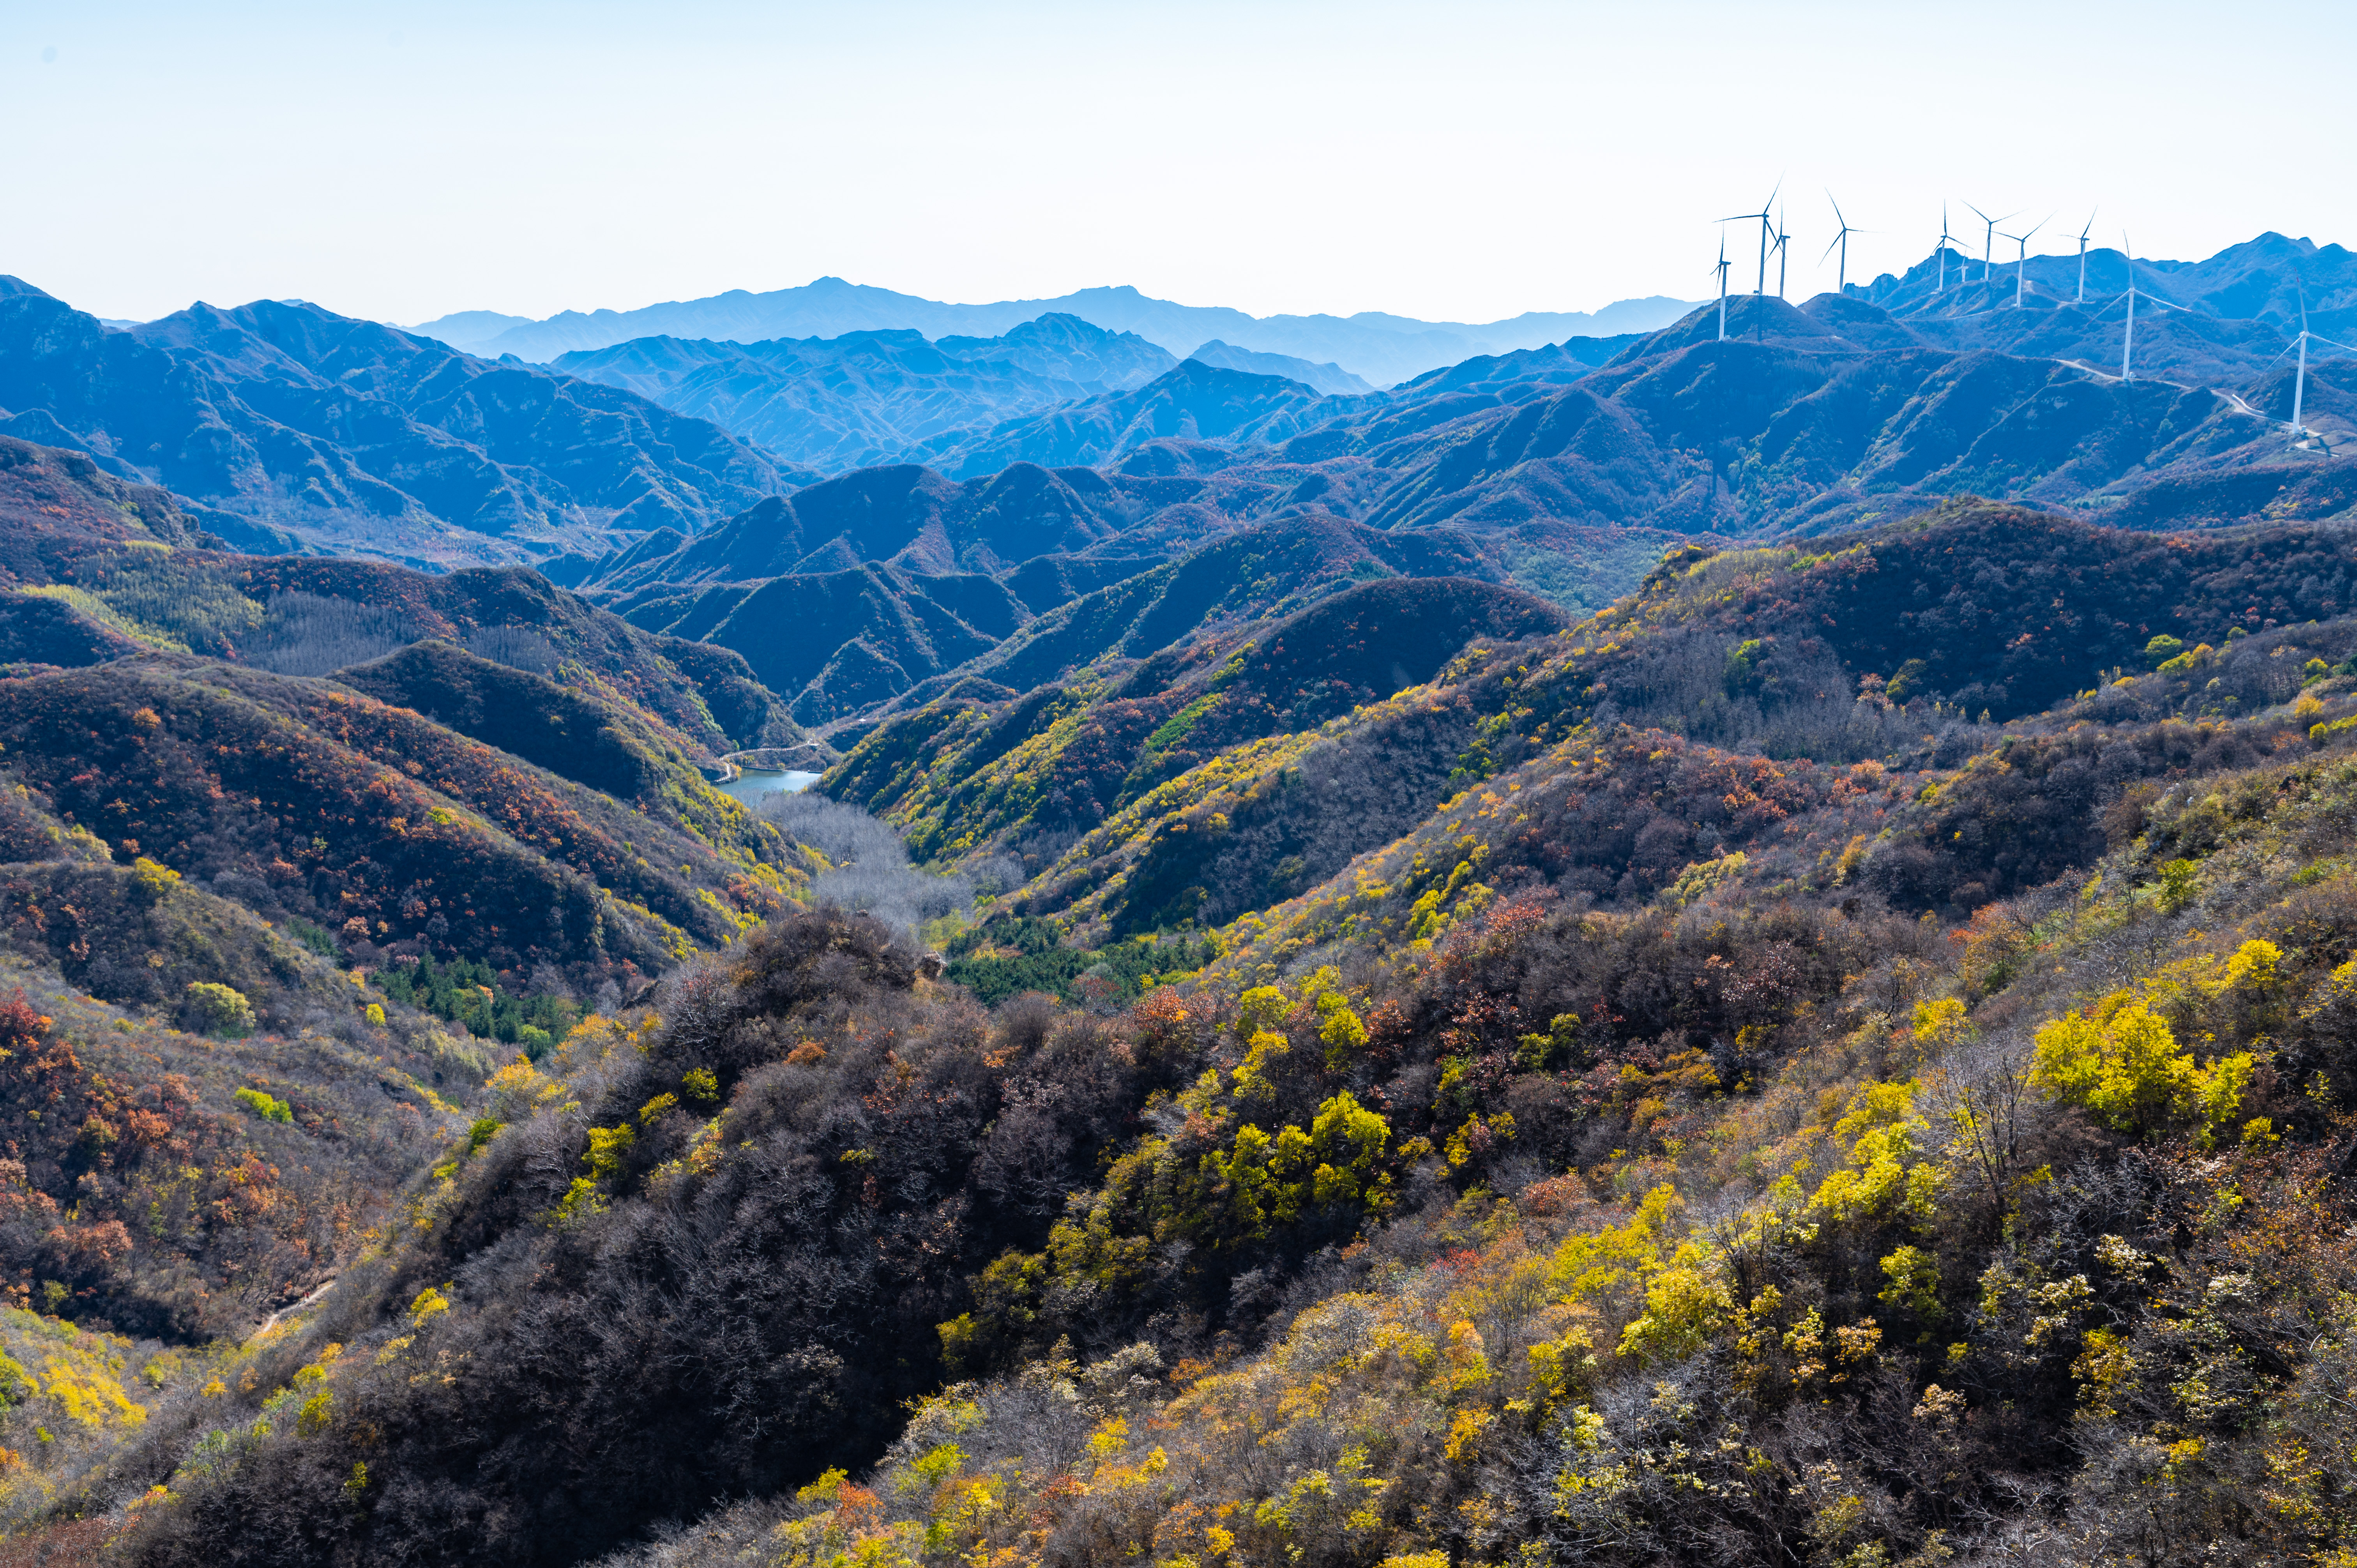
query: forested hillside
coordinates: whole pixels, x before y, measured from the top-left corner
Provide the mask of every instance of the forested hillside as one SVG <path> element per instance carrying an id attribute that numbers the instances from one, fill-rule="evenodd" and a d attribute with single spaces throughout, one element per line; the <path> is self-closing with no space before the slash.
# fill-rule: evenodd
<path id="1" fill-rule="evenodd" d="M 100 450 L 0 446 L 0 1523 L 29 1561 L 164 1563 L 1166 1563 L 1171 1568 L 1469 1568 L 1505 1563 L 2333 1563 L 2346 1531 L 2346 1179 L 2356 1165 L 2356 552 L 2331 434 L 2299 447 L 2209 390 L 2073 371 L 2087 322 L 1895 317 L 1833 296 L 1622 341 L 1504 355 L 1354 397 L 1196 361 L 989 429 L 941 430 L 945 473 L 904 462 L 558 541 L 583 546 L 540 572 L 232 552 L 266 538 Z M 405 407 L 457 408 L 491 370 L 379 363 L 358 325 L 273 309 L 191 315 L 104 354 L 281 378 L 296 410 L 327 369 Z M 2157 334 L 2155 352 L 2226 362 L 2262 340 L 2206 322 Z M 753 798 L 737 768 L 809 765 L 823 796 Z M 968 355 L 1015 378 L 1030 339 Z"/>
<path id="2" fill-rule="evenodd" d="M 801 735 L 734 654 L 646 635 L 521 571 L 430 575 L 363 563 L 227 554 L 178 496 L 117 479 L 82 454 L 0 442 L 0 538 L 9 642 L 0 675 L 0 1523 L 71 1553 L 122 1522 L 80 1518 L 162 1401 L 218 1402 L 237 1374 L 222 1359 L 386 1241 L 401 1192 L 600 1002 L 610 1010 L 694 950 L 717 948 L 811 895 L 828 862 L 706 781 L 718 754 Z"/>
<path id="3" fill-rule="evenodd" d="M 141 1137 L 243 1147 L 133 1070 L 27 1170 L 27 1206 L 112 1203 L 21 1236 L 11 1355 L 65 1318 L 117 1334 L 143 1377 L 139 1420 L 92 1419 L 0 1482 L 25 1540 L 143 1563 L 1059 1562 L 1415 1568 L 1481 1563 L 2331 1563 L 2346 1530 L 2346 1171 L 2355 1162 L 2357 627 L 2346 529 L 2287 522 L 2152 535 L 1964 499 L 1868 531 L 1753 548 L 1670 550 L 1628 596 L 1584 618 L 1479 575 L 1275 571 L 1211 555 L 1135 596 L 1125 581 L 1021 614 L 981 666 L 893 708 L 824 778 L 828 801 L 748 817 L 678 770 L 648 710 L 431 639 L 321 680 L 164 651 L 0 682 L 16 719 L 19 949 L 142 1020 L 125 1038 L 220 1039 L 169 953 L 217 950 L 274 1062 L 232 1104 L 268 1137 L 319 1137 L 369 1048 L 431 1105 L 245 1230 L 138 1232 L 124 1204 L 156 1201 Z M 184 1285 L 252 1257 L 310 1301 L 241 1337 Z M 327 1192 L 383 1205 L 405 1149 L 418 1165 L 384 1223 L 320 1237 Z M 87 779 L 62 766 L 69 714 L 116 746 Z M 552 737 L 500 753 L 493 717 L 523 702 Z M 310 776 L 370 779 L 367 800 L 289 790 Z M 51 1022 L 83 1055 L 108 1037 L 63 1006 Z M 116 934 L 84 959 L 51 909 Z M 62 1411 L 62 1360 L 20 1409 Z M 302 954 L 312 933 L 367 985 Z M 265 786 L 239 756 L 291 759 Z"/>

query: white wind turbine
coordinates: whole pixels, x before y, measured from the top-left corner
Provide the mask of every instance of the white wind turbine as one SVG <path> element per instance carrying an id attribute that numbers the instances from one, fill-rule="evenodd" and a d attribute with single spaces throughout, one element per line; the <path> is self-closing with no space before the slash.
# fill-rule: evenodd
<path id="1" fill-rule="evenodd" d="M 2126 299 L 2126 306 L 2120 379 L 2124 382 L 2133 382 L 2132 360 L 2136 305 L 2139 295 L 2167 309 L 2183 311 L 2188 307 L 2177 305 L 2159 295 L 2146 294 L 2137 286 L 2134 275 L 2132 245 L 2126 232 L 2123 230 L 2122 249 L 2128 273 L 2128 285 L 2123 295 L 2114 297 Z M 2108 302 L 2103 308 L 2108 310 Z"/>
<path id="2" fill-rule="evenodd" d="M 1982 281 L 1986 285 L 1992 274 L 1993 241 L 1996 221 L 2008 220 L 2015 214 L 2009 214 L 1992 219 L 1968 201 L 1967 207 L 1984 219 L 1985 226 L 1985 251 Z"/>
<path id="3" fill-rule="evenodd" d="M 2297 444 L 2306 434 L 2302 422 L 2305 372 L 2309 339 L 2310 336 L 2305 306 L 2303 282 L 2300 291 L 2301 330 L 2298 341 L 2298 360 L 2296 375 L 2295 397 L 2290 424 L 2291 440 Z"/>
<path id="4" fill-rule="evenodd" d="M 2078 239 L 2079 253 L 2078 283 L 2073 305 L 2083 305 L 2088 235 L 2091 231 L 2094 212 L 2091 212 L 2090 218 Z"/>
<path id="5" fill-rule="evenodd" d="M 1779 263 L 1779 297 L 1781 301 L 1786 297 L 1787 265 L 1789 257 L 1789 234 L 1781 229 L 1781 209 L 1778 215 L 1775 246 Z"/>
<path id="6" fill-rule="evenodd" d="M 1765 269 L 1771 230 L 1770 217 L 1776 196 L 1781 190 L 1781 180 L 1760 212 L 1749 214 L 1731 215 L 1719 221 L 1746 221 L 1756 220 L 1761 223 L 1761 234 L 1759 262 L 1758 280 L 1755 288 L 1755 294 L 1764 294 Z"/>
<path id="7" fill-rule="evenodd" d="M 2136 290 L 2134 279 L 2131 245 L 2125 229 L 2123 234 L 2123 255 L 2127 267 L 2128 285 L 2126 295 L 2126 313 L 2124 338 L 2122 380 L 2124 383 L 2132 382 L 2132 350 Z"/>
<path id="8" fill-rule="evenodd" d="M 1724 228 L 1722 231 L 1719 255 L 1715 269 L 1718 275 L 1719 290 L 1717 338 L 1722 342 L 1726 339 L 1727 285 L 1727 274 L 1731 264 L 1726 254 Z"/>
<path id="9" fill-rule="evenodd" d="M 2002 236 L 2017 242 L 2019 247 L 2018 257 L 2016 309 L 2022 308 L 2024 293 L 2024 277 L 2026 271 L 2026 247 L 2028 239 L 2031 237 L 2051 219 L 2048 219 L 2020 235 L 2007 234 Z"/>
<path id="10" fill-rule="evenodd" d="M 1839 209 L 1837 200 L 1832 198 L 1828 189 L 1828 199 L 1836 214 L 1839 229 L 1835 242 L 1828 245 L 1825 254 L 1831 254 L 1837 246 L 1840 253 L 1837 274 L 1837 292 L 1846 293 L 1846 239 L 1850 232 L 1865 232 L 1846 224 L 1846 217 Z"/>
<path id="11" fill-rule="evenodd" d="M 1945 283 L 1945 257 L 1948 249 L 1953 242 L 1953 237 L 1950 232 L 1947 203 L 1943 201 L 1943 225 L 1937 254 L 1939 263 L 1938 291 L 1944 292 Z M 1961 272 L 1961 255 L 1960 252 L 1960 275 Z"/>

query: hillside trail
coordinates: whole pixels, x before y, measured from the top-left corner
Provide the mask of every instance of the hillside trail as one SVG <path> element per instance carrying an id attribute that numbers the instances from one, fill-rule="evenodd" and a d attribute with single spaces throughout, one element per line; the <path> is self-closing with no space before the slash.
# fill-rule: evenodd
<path id="1" fill-rule="evenodd" d="M 249 1342 L 265 1336 L 277 1326 L 282 1320 L 292 1315 L 307 1310 L 320 1302 L 337 1281 L 331 1276 L 301 1299 L 274 1310 L 247 1337 Z"/>
<path id="2" fill-rule="evenodd" d="M 829 748 L 820 742 L 805 742 L 788 746 L 754 748 L 722 755 L 707 767 L 720 769 L 716 776 L 708 778 L 708 783 L 722 785 L 737 781 L 747 764 L 740 763 L 739 758 L 756 759 L 749 765 L 765 768 L 783 766 L 770 760 L 804 752 L 815 753 L 823 766 Z"/>

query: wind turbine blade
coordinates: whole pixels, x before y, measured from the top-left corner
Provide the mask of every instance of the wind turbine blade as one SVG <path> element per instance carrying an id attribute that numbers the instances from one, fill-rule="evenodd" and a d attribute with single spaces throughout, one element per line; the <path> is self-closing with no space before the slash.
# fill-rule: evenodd
<path id="1" fill-rule="evenodd" d="M 1837 199 L 1832 197 L 1829 188 L 1827 192 L 1829 203 L 1836 214 L 1837 221 L 1844 229 L 1847 228 L 1846 218 L 1838 205 Z"/>
<path id="2" fill-rule="evenodd" d="M 1841 242 L 1843 236 L 1837 234 L 1835 240 L 1828 244 L 1824 251 L 1821 255 L 1821 262 L 1830 256 L 1835 249 Z"/>
<path id="3" fill-rule="evenodd" d="M 2100 208 L 2092 211 L 2090 217 L 2083 230 L 2080 239 L 2083 243 L 2092 229 L 2093 217 L 2100 211 Z"/>
<path id="4" fill-rule="evenodd" d="M 1992 222 L 1996 220 L 1988 219 L 1986 214 L 1983 213 L 1977 207 L 1971 203 L 1965 201 L 1964 205 L 1977 216 L 1982 217 L 1985 222 Z"/>

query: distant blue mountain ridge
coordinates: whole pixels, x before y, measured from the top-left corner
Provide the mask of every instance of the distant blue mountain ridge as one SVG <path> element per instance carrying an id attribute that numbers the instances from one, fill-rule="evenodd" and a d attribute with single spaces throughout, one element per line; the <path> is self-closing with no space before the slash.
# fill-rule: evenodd
<path id="1" fill-rule="evenodd" d="M 754 516 L 800 521 L 725 557 L 726 571 L 795 575 L 877 567 L 1000 577 L 1043 553 L 1088 558 L 1046 574 L 1076 588 L 1120 564 L 1170 558 L 1232 530 L 1317 514 L 1383 529 L 1471 529 L 1491 539 L 1500 570 L 1566 604 L 1609 592 L 1645 549 L 1679 536 L 1813 533 L 1967 491 L 2157 528 L 2357 506 L 2357 362 L 2318 342 L 2299 381 L 2290 342 L 2303 298 L 2317 329 L 2346 337 L 2357 271 L 2348 252 L 2267 234 L 2197 264 L 2137 260 L 2134 377 L 2124 381 L 2126 261 L 2092 251 L 2081 305 L 2076 257 L 2034 259 L 2020 283 L 1948 255 L 1802 305 L 1743 295 L 1695 309 L 1666 327 L 1471 356 L 1378 391 L 1352 391 L 1343 365 L 1198 338 L 1183 359 L 1143 335 L 1049 311 L 987 337 L 869 327 L 821 338 L 639 338 L 542 368 L 284 300 L 190 309 L 120 331 L 16 279 L 0 278 L 0 436 L 79 452 L 115 478 L 170 486 L 209 531 L 244 549 L 360 554 L 425 565 L 534 564 L 592 594 L 690 585 L 706 538 Z"/>
<path id="2" fill-rule="evenodd" d="M 994 338 L 1047 314 L 1067 315 L 1111 332 L 1133 334 L 1178 358 L 1210 344 L 1333 366 L 1378 388 L 1473 357 L 1538 348 L 1568 338 L 1649 331 L 1670 324 L 1695 306 L 1662 295 L 1620 301 L 1593 313 L 1533 312 L 1489 324 L 1431 322 L 1382 313 L 1256 317 L 1232 308 L 1187 306 L 1152 298 L 1127 285 L 1082 290 L 1060 297 L 966 305 L 940 302 L 823 276 L 806 285 L 757 294 L 742 290 L 626 311 L 564 312 L 541 321 L 488 311 L 463 311 L 406 328 L 488 359 L 511 354 L 532 364 L 650 337 L 752 343 L 785 338 L 834 338 L 865 331 L 913 330 L 931 339 L 959 336 Z"/>
<path id="3" fill-rule="evenodd" d="M 1007 421 L 1143 386 L 1178 367 L 1181 360 L 1135 334 L 1108 332 L 1070 315 L 1050 314 L 1017 326 L 1000 338 L 945 337 L 931 341 L 911 328 L 862 331 L 830 338 L 790 338 L 748 343 L 655 337 L 558 356 L 549 369 L 640 395 L 674 412 L 709 420 L 790 461 L 829 473 L 963 449 Z M 1197 364 L 1291 382 L 1304 397 L 1368 395 L 1376 389 L 1335 365 L 1244 350 L 1214 339 L 1185 357 Z"/>

